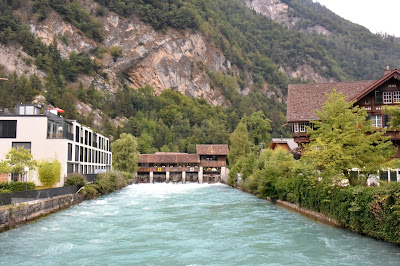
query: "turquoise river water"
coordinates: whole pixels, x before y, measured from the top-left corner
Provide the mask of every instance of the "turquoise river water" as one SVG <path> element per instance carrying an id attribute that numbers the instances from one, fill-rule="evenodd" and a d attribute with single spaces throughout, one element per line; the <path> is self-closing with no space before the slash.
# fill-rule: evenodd
<path id="1" fill-rule="evenodd" d="M 341 229 L 337 229 L 308 219 L 248 194 L 221 184 L 208 185 L 190 184 L 142 184 L 129 186 L 119 192 L 86 202 L 28 225 L 0 234 L 0 265 L 195 265 L 367 265 L 400 265 L 400 248 L 396 246 Z"/>

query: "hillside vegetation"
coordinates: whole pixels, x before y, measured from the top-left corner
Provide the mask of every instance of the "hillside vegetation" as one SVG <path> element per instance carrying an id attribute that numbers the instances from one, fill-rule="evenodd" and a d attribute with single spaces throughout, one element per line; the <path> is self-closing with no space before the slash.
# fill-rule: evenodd
<path id="1" fill-rule="evenodd" d="M 0 41 L 2 45 L 20 47 L 29 57 L 24 58 L 27 65 L 35 66 L 46 74 L 46 78 L 20 76 L 0 70 L 0 75 L 8 77 L 9 81 L 0 83 L 0 107 L 10 108 L 18 102 L 30 102 L 38 94 L 44 95 L 47 102 L 66 110 L 66 116 L 93 127 L 93 117 L 76 113 L 74 102 L 83 102 L 102 111 L 103 123 L 101 130 L 108 134 L 117 136 L 122 132 L 133 133 L 141 141 L 139 145 L 142 152 L 152 152 L 157 150 L 192 151 L 195 143 L 227 143 L 229 135 L 243 117 L 262 111 L 271 122 L 271 136 L 289 136 L 288 128 L 282 126 L 285 122 L 285 97 L 288 83 L 313 82 L 309 76 L 292 78 L 289 74 L 304 66 L 310 66 L 315 75 L 324 80 L 346 80 L 371 79 L 379 77 L 386 65 L 397 67 L 400 61 L 400 42 L 394 37 L 371 34 L 367 29 L 344 20 L 320 5 L 308 0 L 281 0 L 290 7 L 289 15 L 298 19 L 292 30 L 246 7 L 242 0 L 167 0 L 95 0 L 97 6 L 89 10 L 86 2 L 75 0 L 34 0 L 29 6 L 22 0 L 0 0 Z M 227 59 L 238 69 L 237 73 L 212 71 L 200 62 L 192 62 L 192 66 L 201 70 L 210 78 L 210 88 L 219 88 L 228 102 L 225 107 L 212 106 L 203 99 L 192 99 L 170 89 L 157 96 L 149 85 L 136 91 L 126 85 L 124 73 L 116 73 L 120 80 L 119 84 L 114 83 L 116 94 L 96 89 L 94 82 L 88 87 L 79 82 L 83 76 L 101 76 L 106 82 L 108 78 L 101 61 L 103 53 L 110 53 L 115 62 L 121 55 L 121 49 L 117 47 L 105 47 L 102 17 L 113 11 L 128 20 L 134 16 L 166 35 L 171 27 L 183 34 L 190 32 L 199 32 L 218 49 L 222 51 Z M 61 57 L 57 42 L 47 45 L 30 31 L 29 25 L 23 23 L 20 10 L 29 8 L 28 14 L 41 24 L 52 10 L 57 12 L 63 19 L 97 44 L 97 48 L 81 53 L 71 52 L 67 58 Z M 300 30 L 317 24 L 330 31 L 331 35 L 305 34 Z M 126 117 L 120 128 L 109 121 L 115 117 Z M 68 44 L 66 39 L 60 39 Z"/>

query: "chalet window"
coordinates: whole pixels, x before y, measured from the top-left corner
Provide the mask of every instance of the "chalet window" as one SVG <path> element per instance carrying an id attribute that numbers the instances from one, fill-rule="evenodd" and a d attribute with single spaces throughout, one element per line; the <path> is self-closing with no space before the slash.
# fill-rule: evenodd
<path id="1" fill-rule="evenodd" d="M 306 123 L 305 122 L 301 122 L 300 125 L 300 132 L 305 132 L 306 130 Z"/>
<path id="2" fill-rule="evenodd" d="M 293 131 L 295 132 L 299 132 L 299 124 L 298 123 L 294 123 L 293 126 Z"/>
<path id="3" fill-rule="evenodd" d="M 0 120 L 0 138 L 16 138 L 16 133 L 17 121 L 15 120 Z"/>
<path id="4" fill-rule="evenodd" d="M 383 97 L 382 92 L 378 91 L 375 91 L 375 103 L 382 103 L 383 101 Z"/>
<path id="5" fill-rule="evenodd" d="M 373 126 L 378 128 L 382 128 L 382 115 L 373 115 L 371 116 L 372 124 Z"/>
<path id="6" fill-rule="evenodd" d="M 388 181 L 388 171 L 381 171 L 380 174 L 380 180 L 383 181 Z"/>
<path id="7" fill-rule="evenodd" d="M 397 182 L 397 172 L 395 171 L 391 171 L 390 174 L 390 182 Z"/>
<path id="8" fill-rule="evenodd" d="M 393 102 L 396 103 L 400 103 L 400 91 L 394 91 L 393 94 Z"/>
<path id="9" fill-rule="evenodd" d="M 383 103 L 387 104 L 388 103 L 392 103 L 392 92 L 383 92 Z"/>

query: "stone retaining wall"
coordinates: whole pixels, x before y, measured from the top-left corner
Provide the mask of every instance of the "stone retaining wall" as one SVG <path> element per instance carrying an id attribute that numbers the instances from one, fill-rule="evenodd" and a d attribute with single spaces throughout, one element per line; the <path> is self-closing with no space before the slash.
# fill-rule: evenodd
<path id="1" fill-rule="evenodd" d="M 83 196 L 79 194 L 66 194 L 68 195 L 57 196 L 57 197 L 45 199 L 22 203 L 17 205 L 12 205 L 0 207 L 0 232 L 2 232 L 13 228 L 19 225 L 27 223 L 33 220 L 52 213 L 60 211 L 74 205 L 81 203 L 83 200 Z"/>
<path id="2" fill-rule="evenodd" d="M 299 206 L 295 204 L 284 201 L 278 200 L 271 200 L 269 197 L 268 200 L 269 201 L 276 204 L 277 205 L 298 213 L 311 219 L 317 221 L 327 224 L 334 227 L 343 228 L 343 226 L 341 223 L 334 219 L 320 213 L 306 209 L 302 208 Z"/>

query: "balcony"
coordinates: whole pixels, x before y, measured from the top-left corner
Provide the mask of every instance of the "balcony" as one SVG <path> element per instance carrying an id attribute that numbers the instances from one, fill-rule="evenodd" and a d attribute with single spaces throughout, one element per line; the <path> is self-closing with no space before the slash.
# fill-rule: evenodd
<path id="1" fill-rule="evenodd" d="M 200 167 L 138 167 L 140 168 L 136 171 L 139 172 L 153 172 L 157 173 L 170 172 L 199 172 Z"/>
<path id="2" fill-rule="evenodd" d="M 201 160 L 200 165 L 203 167 L 226 167 L 226 162 L 224 161 L 213 161 Z"/>

